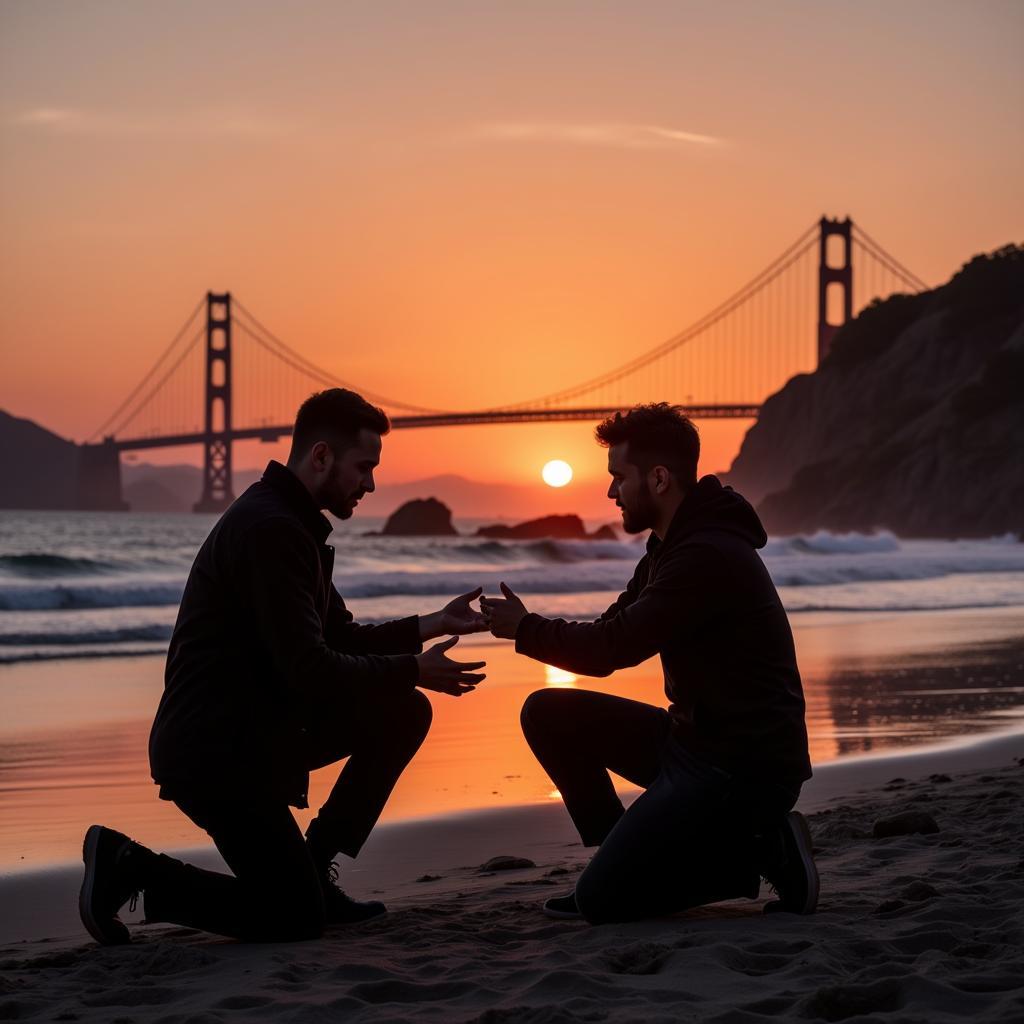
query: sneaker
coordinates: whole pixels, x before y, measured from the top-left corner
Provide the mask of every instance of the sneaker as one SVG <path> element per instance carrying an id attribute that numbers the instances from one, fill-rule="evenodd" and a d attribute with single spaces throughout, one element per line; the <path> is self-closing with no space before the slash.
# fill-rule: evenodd
<path id="1" fill-rule="evenodd" d="M 765 906 L 765 913 L 784 912 L 806 915 L 814 913 L 818 902 L 820 882 L 818 873 L 814 860 L 811 836 L 805 819 L 799 812 L 791 811 L 785 817 L 778 833 L 781 851 L 773 863 L 762 868 L 763 877 L 779 898 Z"/>
<path id="2" fill-rule="evenodd" d="M 321 879 L 325 904 L 326 924 L 351 924 L 371 919 L 386 913 L 387 907 L 380 901 L 357 901 L 346 894 L 337 883 L 339 871 L 336 863 L 330 862 L 325 875 Z"/>
<path id="3" fill-rule="evenodd" d="M 125 835 L 99 825 L 93 825 L 87 830 L 83 845 L 84 877 L 79 896 L 79 908 L 81 920 L 89 933 L 101 946 L 129 943 L 130 936 L 127 928 L 117 915 L 120 909 L 127 901 L 134 912 L 139 890 L 130 856 L 136 844 Z"/>
<path id="4" fill-rule="evenodd" d="M 582 915 L 576 901 L 575 890 L 563 895 L 550 898 L 544 902 L 542 909 L 546 916 L 556 919 L 581 919 Z"/>

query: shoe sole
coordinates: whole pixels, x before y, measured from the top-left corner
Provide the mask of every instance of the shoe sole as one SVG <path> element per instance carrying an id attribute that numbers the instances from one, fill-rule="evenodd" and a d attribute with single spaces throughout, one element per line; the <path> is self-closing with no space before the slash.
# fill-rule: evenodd
<path id="1" fill-rule="evenodd" d="M 787 823 L 793 834 L 800 861 L 808 881 L 808 889 L 806 898 L 803 904 L 796 912 L 805 915 L 813 914 L 818 902 L 820 887 L 820 878 L 813 856 L 813 842 L 806 821 L 802 815 L 797 812 L 790 812 L 787 816 Z"/>
<path id="2" fill-rule="evenodd" d="M 103 826 L 93 825 L 87 830 L 83 843 L 83 859 L 85 866 L 85 872 L 79 896 L 79 911 L 82 922 L 89 934 L 101 945 L 112 945 L 123 944 L 129 941 L 129 937 L 123 937 L 104 930 L 94 917 L 92 911 L 92 894 L 95 883 L 96 865 L 99 844 L 103 830 Z"/>
<path id="3" fill-rule="evenodd" d="M 546 903 L 542 905 L 542 913 L 549 918 L 559 920 L 583 920 L 583 915 L 578 911 L 563 911 L 550 908 Z"/>

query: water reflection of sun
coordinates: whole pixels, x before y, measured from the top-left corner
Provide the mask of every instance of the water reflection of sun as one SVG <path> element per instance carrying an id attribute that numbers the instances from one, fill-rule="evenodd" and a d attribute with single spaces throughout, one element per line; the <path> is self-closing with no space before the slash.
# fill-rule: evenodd
<path id="1" fill-rule="evenodd" d="M 545 676 L 545 685 L 549 687 L 560 688 L 574 688 L 578 677 L 574 674 L 553 666 L 544 664 Z"/>

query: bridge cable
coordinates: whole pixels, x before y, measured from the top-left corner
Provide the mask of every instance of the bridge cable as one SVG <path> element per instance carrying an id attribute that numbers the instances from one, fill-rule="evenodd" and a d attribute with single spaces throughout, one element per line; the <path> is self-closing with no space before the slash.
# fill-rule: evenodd
<path id="1" fill-rule="evenodd" d="M 588 380 L 579 385 L 524 402 L 498 407 L 492 411 L 512 411 L 540 404 L 559 401 L 575 397 L 621 379 L 697 337 L 748 301 L 789 268 L 818 242 L 811 236 L 819 229 L 816 222 L 767 267 L 726 300 L 682 331 L 642 355 L 615 369 Z"/>
<path id="2" fill-rule="evenodd" d="M 253 329 L 236 319 L 236 323 L 267 350 L 298 371 L 323 384 L 340 386 L 353 389 L 352 385 L 307 359 L 272 332 L 234 296 L 233 305 L 244 314 L 264 337 L 260 338 Z M 360 394 L 372 401 L 387 407 L 396 408 L 429 415 L 445 413 L 450 411 L 424 407 L 391 399 L 360 388 Z"/>
<path id="3" fill-rule="evenodd" d="M 774 260 L 728 299 L 683 331 L 621 367 L 573 387 L 528 401 L 494 407 L 485 411 L 512 411 L 577 396 L 609 383 L 618 381 L 696 337 L 757 294 L 810 250 L 817 240 L 814 236 L 819 227 L 816 221 Z M 235 321 L 248 335 L 294 369 L 321 383 L 351 386 L 299 354 L 267 328 L 235 297 L 233 303 L 267 338 L 261 338 L 239 319 Z M 454 411 L 432 409 L 393 400 L 364 390 L 363 395 L 378 403 L 426 415 L 438 415 Z M 271 343 L 277 346 L 281 351 L 271 349 Z"/>
<path id="4" fill-rule="evenodd" d="M 161 355 L 124 401 L 117 408 L 89 437 L 86 441 L 91 441 L 103 432 L 132 402 L 158 370 L 163 363 L 183 337 L 194 319 L 206 303 L 205 295 L 197 305 Z"/>
<path id="5" fill-rule="evenodd" d="M 905 282 L 913 285 L 921 291 L 930 290 L 930 286 L 902 264 L 861 228 L 855 224 L 854 229 L 856 235 L 855 240 L 873 256 L 883 262 L 889 264 L 888 269 L 896 275 L 903 278 Z"/>
<path id="6" fill-rule="evenodd" d="M 124 429 L 142 410 L 155 396 L 181 365 L 197 344 L 205 336 L 206 330 L 205 324 L 193 337 L 185 348 L 163 376 L 129 416 L 119 423 L 118 430 Z M 207 301 L 204 297 L 203 304 Z"/>
<path id="7" fill-rule="evenodd" d="M 272 336 L 268 339 L 260 335 L 242 320 L 233 315 L 232 320 L 243 332 L 269 353 L 308 379 L 325 386 L 341 386 L 354 390 L 354 386 L 309 362 L 281 342 L 282 350 L 273 344 L 277 339 Z M 428 415 L 443 414 L 449 410 L 430 409 L 395 401 L 360 388 L 359 393 L 364 397 L 376 403 Z"/>
<path id="8" fill-rule="evenodd" d="M 870 246 L 858 238 L 854 238 L 854 245 L 866 256 L 871 257 L 870 265 L 879 267 L 883 272 L 887 272 L 896 286 L 903 286 L 907 288 L 913 293 L 929 290 L 927 285 L 923 285 L 915 276 L 908 276 L 900 270 L 898 265 L 890 261 L 883 250 L 879 251 Z"/>

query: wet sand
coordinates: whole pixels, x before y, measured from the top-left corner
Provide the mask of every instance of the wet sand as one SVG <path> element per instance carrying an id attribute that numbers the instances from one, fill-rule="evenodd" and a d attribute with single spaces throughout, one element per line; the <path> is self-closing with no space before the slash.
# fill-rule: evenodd
<path id="1" fill-rule="evenodd" d="M 177 849 L 205 844 L 206 838 L 172 806 L 158 800 L 148 772 L 145 741 L 162 684 L 163 658 L 143 657 L 19 664 L 0 667 L 0 690 L 5 708 L 0 740 L 0 871 L 9 872 L 78 860 L 81 833 L 93 821 L 104 821 L 155 847 Z M 805 687 L 813 762 L 819 766 L 840 758 L 930 744 L 1002 728 L 1024 720 L 1024 608 L 897 614 L 807 613 L 792 616 Z M 474 693 L 458 700 L 432 695 L 436 715 L 430 735 L 398 786 L 383 818 L 387 822 L 433 818 L 474 809 L 498 809 L 559 801 L 526 745 L 518 725 L 519 709 L 528 693 L 545 686 L 581 686 L 663 705 L 662 680 L 656 660 L 599 680 L 575 677 L 515 655 L 510 644 L 475 637 L 459 645 L 488 660 L 488 680 Z M 330 768 L 315 773 L 310 804 L 321 802 L 338 772 Z"/>
<path id="2" fill-rule="evenodd" d="M 246 945 L 168 926 L 135 926 L 132 945 L 104 950 L 87 941 L 74 919 L 78 872 L 66 868 L 0 882 L 0 898 L 9 910 L 7 930 L 53 938 L 0 943 L 0 1019 L 179 1021 L 439 1021 L 483 1024 L 700 1021 L 743 1024 L 766 1020 L 885 1021 L 1010 1021 L 1024 1015 L 1024 865 L 1020 853 L 1024 804 L 1024 733 L 952 749 L 840 761 L 822 767 L 804 799 L 822 875 L 822 900 L 814 917 L 761 913 L 766 898 L 725 902 L 661 920 L 598 927 L 543 918 L 539 901 L 570 886 L 586 859 L 558 807 L 549 805 L 460 815 L 442 821 L 384 826 L 370 840 L 371 868 L 344 881 L 387 893 L 391 913 L 361 926 L 331 928 L 321 941 L 293 944 Z M 874 822 L 910 809 L 932 815 L 938 832 L 874 838 Z M 528 857 L 536 866 L 500 873 L 480 870 L 487 857 L 502 853 Z"/>

